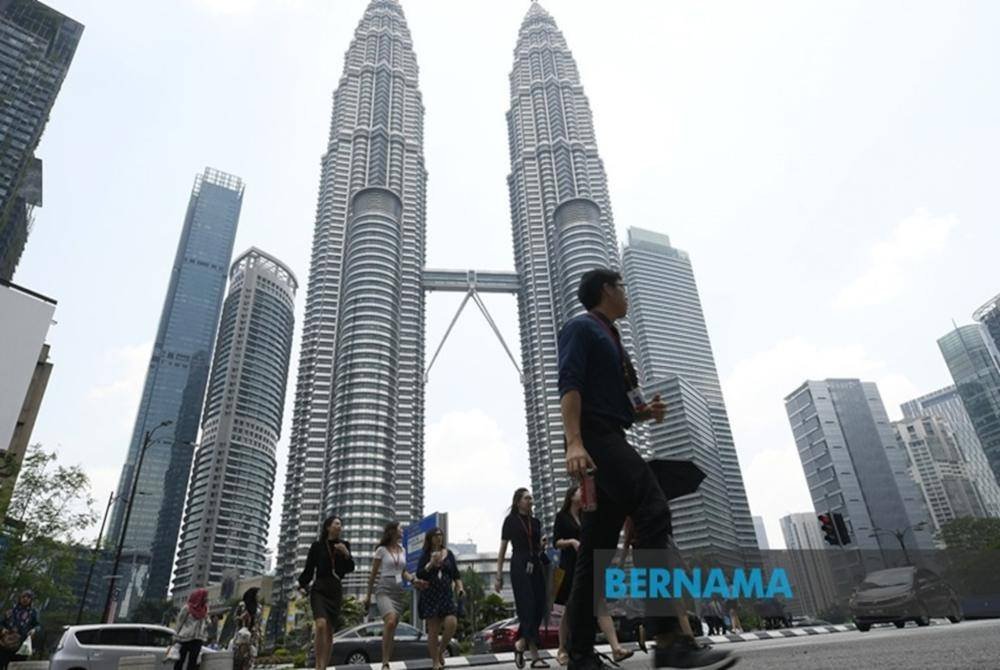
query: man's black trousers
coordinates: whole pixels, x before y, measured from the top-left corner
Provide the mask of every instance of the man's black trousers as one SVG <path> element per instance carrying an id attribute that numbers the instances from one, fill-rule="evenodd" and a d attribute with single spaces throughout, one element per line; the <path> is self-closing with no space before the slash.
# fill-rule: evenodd
<path id="1" fill-rule="evenodd" d="M 581 513 L 581 539 L 567 612 L 569 617 L 570 653 L 575 659 L 591 655 L 595 640 L 596 626 L 594 608 L 594 550 L 615 550 L 625 517 L 631 517 L 634 524 L 636 549 L 667 549 L 671 528 L 669 504 L 649 466 L 627 442 L 622 429 L 598 419 L 584 417 L 581 422 L 583 446 L 596 465 L 597 511 Z M 645 628 L 648 635 L 680 631 L 676 617 L 645 616 Z M 636 551 L 637 563 L 645 552 Z M 606 565 L 597 565 L 602 572 Z"/>

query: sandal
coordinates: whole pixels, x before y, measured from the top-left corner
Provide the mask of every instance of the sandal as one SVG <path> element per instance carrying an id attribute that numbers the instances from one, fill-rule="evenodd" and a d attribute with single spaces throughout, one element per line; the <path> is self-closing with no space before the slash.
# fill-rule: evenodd
<path id="1" fill-rule="evenodd" d="M 515 665 L 519 670 L 523 670 L 525 666 L 524 650 L 519 650 L 515 644 L 514 653 L 514 661 Z M 433 670 L 440 670 L 440 668 L 436 668 Z"/>
<path id="2" fill-rule="evenodd" d="M 544 660 L 540 658 L 536 658 L 531 662 L 530 667 L 533 668 L 550 668 L 549 664 Z"/>
<path id="3" fill-rule="evenodd" d="M 621 667 L 612 657 L 602 652 L 595 652 L 597 656 L 607 662 L 605 667 L 610 667 L 619 668 Z"/>
<path id="4" fill-rule="evenodd" d="M 569 661 L 569 655 L 567 651 L 560 651 L 557 656 L 557 661 L 560 666 L 567 666 Z"/>

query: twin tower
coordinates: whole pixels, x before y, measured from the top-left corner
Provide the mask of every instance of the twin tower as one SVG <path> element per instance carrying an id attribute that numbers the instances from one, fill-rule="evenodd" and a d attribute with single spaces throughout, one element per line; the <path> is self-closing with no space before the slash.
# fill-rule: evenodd
<path id="1" fill-rule="evenodd" d="M 423 514 L 425 291 L 440 288 L 442 273 L 425 272 L 426 174 L 423 150 L 423 107 L 412 40 L 398 0 L 372 0 L 355 32 L 334 97 L 329 141 L 322 165 L 279 541 L 278 567 L 289 589 L 327 512 L 342 514 L 360 564 L 365 566 L 387 520 L 415 521 Z M 553 18 L 534 1 L 521 24 L 510 79 L 510 108 L 507 115 L 511 168 L 508 180 L 516 273 L 496 282 L 517 296 L 531 481 L 540 517 L 549 524 L 568 482 L 563 469 L 562 431 L 557 381 L 557 333 L 562 324 L 581 310 L 575 296 L 580 275 L 595 266 L 621 267 L 604 166 L 598 154 L 591 113 L 573 57 Z M 455 288 L 469 291 L 476 274 L 461 272 Z"/>

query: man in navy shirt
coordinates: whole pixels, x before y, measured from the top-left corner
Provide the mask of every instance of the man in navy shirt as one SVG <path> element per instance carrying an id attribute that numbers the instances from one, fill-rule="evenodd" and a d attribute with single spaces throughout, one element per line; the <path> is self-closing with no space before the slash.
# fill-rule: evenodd
<path id="1" fill-rule="evenodd" d="M 597 510 L 582 514 L 581 540 L 567 613 L 570 627 L 570 670 L 599 670 L 604 665 L 593 649 L 595 638 L 594 597 L 594 550 L 614 550 L 626 516 L 633 519 L 636 549 L 666 549 L 670 542 L 670 515 L 668 502 L 649 466 L 627 442 L 624 431 L 636 421 L 662 421 L 667 408 L 657 395 L 648 405 L 642 398 L 635 371 L 613 322 L 627 315 L 628 303 L 620 273 L 598 268 L 583 274 L 577 296 L 588 312 L 569 320 L 559 333 L 559 387 L 566 444 L 566 464 L 569 475 L 581 481 L 590 472 L 596 480 Z M 733 666 L 738 660 L 727 652 L 699 647 L 692 637 L 683 637 L 676 617 L 645 617 L 646 633 L 657 637 L 654 667 L 723 670 Z"/>

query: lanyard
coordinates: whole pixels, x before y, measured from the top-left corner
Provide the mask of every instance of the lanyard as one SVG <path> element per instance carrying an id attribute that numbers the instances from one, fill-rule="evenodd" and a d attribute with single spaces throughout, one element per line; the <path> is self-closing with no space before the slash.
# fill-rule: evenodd
<path id="1" fill-rule="evenodd" d="M 534 555 L 532 536 L 533 537 L 531 520 L 530 516 L 527 525 L 519 512 L 518 514 L 518 518 L 521 524 L 525 531 L 527 537 L 529 548 L 529 554 Z"/>
<path id="2" fill-rule="evenodd" d="M 630 390 L 638 386 L 637 380 L 633 378 L 633 374 L 630 370 L 630 363 L 627 355 L 621 343 L 620 336 L 606 323 L 604 319 L 592 312 L 587 312 L 588 316 L 594 320 L 604 329 L 615 344 L 620 355 L 623 373 L 626 384 L 626 388 Z"/>
<path id="3" fill-rule="evenodd" d="M 403 552 L 401 547 L 399 547 L 400 551 L 397 553 L 390 550 L 389 551 L 387 546 L 387 551 L 391 556 L 393 561 L 394 567 L 398 570 L 401 564 L 400 558 Z"/>

